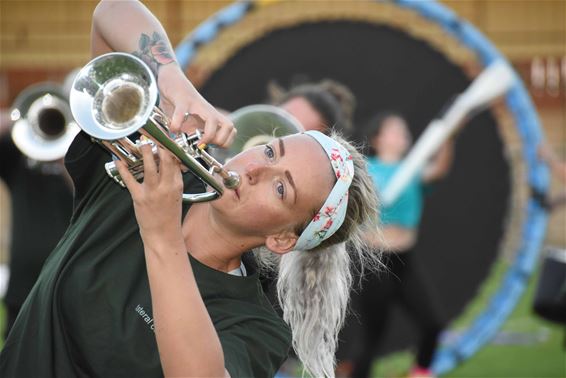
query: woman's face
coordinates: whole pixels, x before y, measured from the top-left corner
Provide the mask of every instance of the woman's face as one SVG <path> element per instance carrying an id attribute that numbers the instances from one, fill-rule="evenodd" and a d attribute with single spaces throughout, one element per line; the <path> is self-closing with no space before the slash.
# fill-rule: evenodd
<path id="1" fill-rule="evenodd" d="M 334 184 L 335 178 L 327 155 L 315 139 L 305 134 L 296 134 L 291 136 L 275 139 L 269 144 L 255 147 L 237 155 L 225 165 L 226 169 L 235 171 L 241 175 L 241 184 L 237 191 L 226 190 L 224 195 L 218 200 L 211 202 L 213 213 L 219 222 L 233 231 L 246 236 L 257 236 L 261 237 L 284 231 L 292 231 L 307 224 L 324 203 Z"/>
<path id="2" fill-rule="evenodd" d="M 293 97 L 279 106 L 294 116 L 303 126 L 306 131 L 311 130 L 316 130 L 322 132 L 326 132 L 326 128 L 323 119 L 316 109 L 303 97 Z"/>
<path id="3" fill-rule="evenodd" d="M 372 146 L 378 153 L 378 155 L 385 154 L 398 156 L 400 158 L 404 156 L 411 144 L 411 136 L 405 121 L 398 117 L 393 116 L 384 120 L 381 128 L 379 132 L 372 141 Z"/>

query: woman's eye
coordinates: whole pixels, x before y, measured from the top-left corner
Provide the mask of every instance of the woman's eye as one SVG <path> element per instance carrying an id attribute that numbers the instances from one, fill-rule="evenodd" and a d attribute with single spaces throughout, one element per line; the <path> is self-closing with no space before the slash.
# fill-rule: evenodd
<path id="1" fill-rule="evenodd" d="M 267 157 L 271 160 L 272 159 L 274 159 L 275 155 L 273 148 L 269 145 L 266 145 L 265 148 L 264 152 Z"/>
<path id="2" fill-rule="evenodd" d="M 277 194 L 280 198 L 284 198 L 285 192 L 285 188 L 283 183 L 279 182 L 276 184 L 276 188 Z"/>

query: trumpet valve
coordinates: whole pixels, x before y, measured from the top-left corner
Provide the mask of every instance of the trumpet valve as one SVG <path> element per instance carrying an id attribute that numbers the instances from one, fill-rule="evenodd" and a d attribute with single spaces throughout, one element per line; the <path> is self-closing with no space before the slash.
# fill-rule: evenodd
<path id="1" fill-rule="evenodd" d="M 105 163 L 105 169 L 108 175 L 109 176 L 122 187 L 126 187 L 126 186 L 116 166 L 115 161 Z M 136 180 L 140 183 L 143 178 L 143 165 L 141 161 L 135 165 L 128 168 Z"/>

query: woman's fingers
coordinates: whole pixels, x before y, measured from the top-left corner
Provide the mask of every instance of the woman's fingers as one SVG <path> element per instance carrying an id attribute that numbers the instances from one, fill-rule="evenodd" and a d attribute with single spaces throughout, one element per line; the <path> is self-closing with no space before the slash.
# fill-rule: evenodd
<path id="1" fill-rule="evenodd" d="M 226 142 L 226 147 L 227 147 L 231 146 L 237 136 L 237 129 L 235 128 L 233 128 L 227 141 Z"/>
<path id="2" fill-rule="evenodd" d="M 236 128 L 222 127 L 220 128 L 219 128 L 216 135 L 214 144 L 215 144 L 220 147 L 224 147 L 225 148 L 230 146 L 234 139 L 236 134 Z"/>
<path id="3" fill-rule="evenodd" d="M 159 182 L 159 178 L 157 164 L 154 157 L 152 145 L 149 143 L 143 143 L 140 148 L 142 154 L 144 169 L 144 183 L 148 185 L 153 186 Z M 158 154 L 159 157 L 159 148 L 157 148 Z"/>
<path id="4" fill-rule="evenodd" d="M 115 160 L 115 164 L 125 185 L 130 192 L 133 198 L 137 196 L 140 189 L 140 185 L 128 169 L 126 163 L 120 160 Z"/>
<path id="5" fill-rule="evenodd" d="M 181 178 L 181 173 L 180 164 L 179 160 L 169 151 L 161 148 L 160 154 L 161 160 L 160 167 L 161 183 L 177 183 L 177 178 Z"/>
<path id="6" fill-rule="evenodd" d="M 169 128 L 171 132 L 177 134 L 181 132 L 181 128 L 183 123 L 185 120 L 185 111 L 184 111 L 180 108 L 182 107 L 176 106 L 171 119 L 171 124 L 170 122 Z"/>
<path id="7" fill-rule="evenodd" d="M 205 122 L 204 130 L 204 134 L 201 139 L 201 142 L 206 144 L 215 143 L 215 139 L 217 131 L 218 126 L 217 122 L 215 118 L 208 118 Z"/>
<path id="8" fill-rule="evenodd" d="M 203 103 L 204 99 L 200 99 L 195 106 L 188 107 L 184 104 L 179 103 L 179 101 L 172 101 L 175 105 L 175 107 L 169 128 L 171 132 L 177 134 L 181 132 L 193 133 L 198 129 L 204 131 L 202 138 L 202 143 L 210 144 L 214 144 L 220 147 L 229 147 L 234 126 L 232 121 L 206 102 Z"/>
<path id="9" fill-rule="evenodd" d="M 181 132 L 191 133 L 195 131 L 195 130 L 204 126 L 204 122 L 202 118 L 199 114 L 194 113 L 184 110 L 186 108 L 182 106 L 177 106 L 173 114 L 169 128 L 171 132 L 177 134 Z"/>
<path id="10" fill-rule="evenodd" d="M 138 202 L 147 200 L 145 199 L 164 196 L 174 192 L 175 196 L 181 198 L 181 194 L 183 190 L 183 185 L 182 174 L 180 168 L 180 163 L 176 157 L 170 152 L 161 148 L 157 148 L 160 159 L 159 166 L 159 171 L 155 161 L 151 146 L 146 144 L 141 147 L 141 150 L 144 162 L 144 179 L 143 183 L 139 183 L 129 170 L 126 164 L 120 160 L 116 160 L 116 166 L 121 176 L 124 183 L 130 192 L 134 200 Z"/>
<path id="11" fill-rule="evenodd" d="M 237 131 L 234 126 L 233 122 L 227 117 L 221 116 L 217 121 L 217 126 L 218 124 L 216 135 L 216 139 L 213 143 L 220 147 L 227 148 L 232 144 L 233 140 Z"/>
<path id="12" fill-rule="evenodd" d="M 221 124 L 219 134 L 224 135 L 226 135 L 226 137 L 222 142 L 221 147 L 228 148 L 232 143 L 237 133 L 237 131 L 232 122 L 228 120 L 226 120 L 228 123 Z"/>
<path id="13" fill-rule="evenodd" d="M 204 135 L 202 139 L 202 143 L 213 144 L 225 148 L 230 146 L 231 142 L 231 137 L 235 129 L 233 123 L 228 118 L 224 117 L 217 118 L 208 118 L 205 124 Z"/>

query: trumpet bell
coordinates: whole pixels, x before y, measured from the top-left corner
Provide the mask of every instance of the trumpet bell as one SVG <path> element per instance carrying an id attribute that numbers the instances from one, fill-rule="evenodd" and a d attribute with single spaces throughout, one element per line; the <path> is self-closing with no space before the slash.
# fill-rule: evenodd
<path id="1" fill-rule="evenodd" d="M 99 57 L 91 61 L 77 74 L 70 93 L 70 104 L 74 117 L 83 130 L 94 138 L 102 140 L 114 140 L 126 137 L 145 125 L 152 112 L 158 97 L 158 92 L 155 78 L 148 66 L 139 59 L 129 54 L 119 53 L 114 53 Z"/>
<path id="2" fill-rule="evenodd" d="M 53 83 L 43 83 L 29 87 L 20 94 L 16 100 L 12 109 L 11 118 L 14 123 L 11 134 L 13 141 L 23 154 L 36 161 L 52 161 L 62 158 L 76 135 L 80 130 L 73 120 L 72 114 L 65 96 L 60 86 Z"/>

